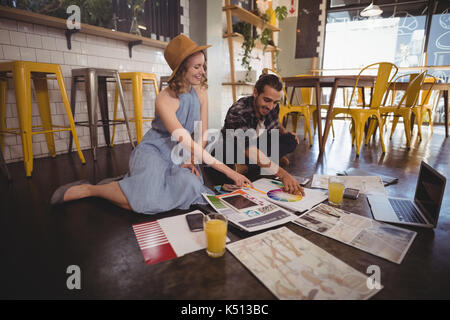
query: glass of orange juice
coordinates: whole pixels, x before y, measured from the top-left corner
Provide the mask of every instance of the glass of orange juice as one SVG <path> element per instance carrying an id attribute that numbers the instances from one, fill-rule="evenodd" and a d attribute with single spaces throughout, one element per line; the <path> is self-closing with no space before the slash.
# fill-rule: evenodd
<path id="1" fill-rule="evenodd" d="M 328 187 L 329 199 L 328 200 L 331 205 L 338 206 L 341 204 L 343 197 L 345 186 L 342 177 L 334 176 L 330 177 L 329 178 L 328 183 Z"/>
<path id="2" fill-rule="evenodd" d="M 207 245 L 207 249 L 206 250 L 208 255 L 215 258 L 223 256 L 225 252 L 226 239 L 227 231 L 227 219 L 224 215 L 217 213 L 211 213 L 204 216 L 203 222 Z"/>

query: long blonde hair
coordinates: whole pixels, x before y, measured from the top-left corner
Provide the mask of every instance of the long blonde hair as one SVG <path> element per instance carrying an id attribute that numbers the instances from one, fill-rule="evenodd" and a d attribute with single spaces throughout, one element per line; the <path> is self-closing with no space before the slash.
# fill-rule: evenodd
<path id="1" fill-rule="evenodd" d="M 198 53 L 199 52 L 196 52 L 185 59 L 180 66 L 177 72 L 174 76 L 169 82 L 169 88 L 174 91 L 177 95 L 185 92 L 183 91 L 185 86 L 185 77 L 187 70 L 187 61 L 194 55 Z M 202 78 L 200 85 L 204 88 L 208 88 L 207 81 L 207 79 L 205 75 L 203 75 Z M 203 67 L 206 74 L 206 53 L 203 51 L 199 51 L 204 54 L 205 60 Z"/>

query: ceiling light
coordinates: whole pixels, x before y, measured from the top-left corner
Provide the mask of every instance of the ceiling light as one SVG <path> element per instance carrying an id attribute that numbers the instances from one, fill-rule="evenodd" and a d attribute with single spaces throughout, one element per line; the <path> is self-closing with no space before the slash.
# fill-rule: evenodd
<path id="1" fill-rule="evenodd" d="M 372 17 L 381 15 L 383 12 L 380 8 L 379 6 L 373 4 L 373 0 L 371 3 L 371 4 L 360 12 L 360 15 L 364 17 Z"/>

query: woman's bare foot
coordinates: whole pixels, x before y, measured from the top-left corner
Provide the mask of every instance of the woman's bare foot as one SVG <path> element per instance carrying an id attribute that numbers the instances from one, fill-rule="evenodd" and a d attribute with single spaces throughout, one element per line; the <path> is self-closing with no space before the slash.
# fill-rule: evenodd
<path id="1" fill-rule="evenodd" d="M 87 197 L 91 196 L 91 192 L 90 190 L 91 184 L 81 184 L 83 185 L 78 185 L 70 187 L 64 194 L 64 202 L 69 201 L 76 200 Z"/>

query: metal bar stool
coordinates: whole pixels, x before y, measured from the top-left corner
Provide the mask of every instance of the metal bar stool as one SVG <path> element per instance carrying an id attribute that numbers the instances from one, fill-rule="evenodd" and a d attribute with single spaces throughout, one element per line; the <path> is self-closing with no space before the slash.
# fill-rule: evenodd
<path id="1" fill-rule="evenodd" d="M 143 122 L 151 121 L 155 118 L 151 117 L 143 117 L 143 84 L 152 84 L 155 92 L 155 97 L 159 94 L 157 82 L 157 78 L 155 74 L 139 72 L 128 72 L 126 73 L 119 73 L 122 84 L 131 82 L 134 106 L 134 117 L 129 120 L 131 122 L 135 122 L 136 126 L 136 131 L 137 143 L 139 144 L 143 136 Z M 123 119 L 117 119 L 118 89 L 116 85 L 115 98 L 114 114 L 113 127 L 113 133 L 110 145 L 112 148 L 115 134 L 115 125 L 117 121 L 123 121 Z"/>
<path id="2" fill-rule="evenodd" d="M 48 149 L 52 157 L 56 157 L 55 146 L 53 132 L 70 131 L 73 135 L 80 160 L 84 164 L 85 160 L 80 148 L 73 118 L 60 66 L 56 64 L 43 63 L 23 61 L 13 61 L 9 62 L 0 63 L 0 143 L 3 148 L 3 134 L 7 133 L 21 135 L 24 157 L 24 161 L 26 176 L 30 177 L 33 170 L 33 159 L 32 136 L 36 134 L 45 134 L 47 143 Z M 48 79 L 57 80 L 68 120 L 70 126 L 58 125 L 52 124 L 47 81 Z M 6 128 L 5 122 L 6 102 L 5 98 L 6 92 L 6 80 L 8 73 L 12 73 L 14 85 L 20 128 Z M 31 80 L 33 80 L 39 110 L 42 121 L 42 125 L 32 126 L 31 101 Z M 50 78 L 48 74 L 56 76 Z"/>
<path id="3" fill-rule="evenodd" d="M 8 181 L 11 181 L 11 177 L 5 162 L 1 148 L 0 149 L 0 171 L 6 176 Z"/>
<path id="4" fill-rule="evenodd" d="M 85 68 L 80 69 L 72 69 L 71 103 L 72 113 L 75 113 L 76 101 L 76 83 L 85 82 L 85 89 L 87 101 L 88 117 L 88 121 L 83 121 L 75 122 L 77 125 L 89 127 L 91 146 L 94 160 L 96 160 L 96 149 L 98 144 L 97 127 L 102 126 L 103 128 L 106 145 L 110 145 L 109 125 L 117 123 L 125 123 L 130 141 L 134 149 L 135 145 L 131 135 L 128 118 L 126 114 L 125 102 L 121 83 L 118 71 L 113 69 Z M 107 85 L 108 79 L 112 79 L 117 85 L 121 102 L 124 120 L 120 121 L 109 120 L 108 114 L 107 91 Z M 97 96 L 102 119 L 99 124 L 97 110 Z M 72 145 L 72 136 L 69 143 L 69 152 L 71 151 Z"/>

